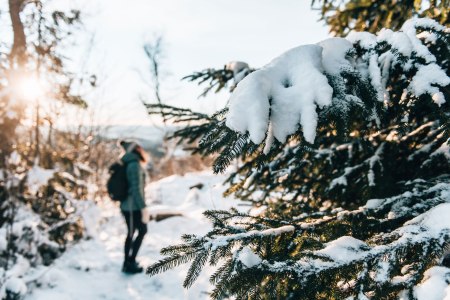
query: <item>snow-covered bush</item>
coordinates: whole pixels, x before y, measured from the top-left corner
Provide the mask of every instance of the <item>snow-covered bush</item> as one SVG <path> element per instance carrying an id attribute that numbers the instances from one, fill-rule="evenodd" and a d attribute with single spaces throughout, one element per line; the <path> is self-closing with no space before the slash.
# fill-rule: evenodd
<path id="1" fill-rule="evenodd" d="M 213 221 L 214 229 L 204 236 L 185 235 L 183 244 L 164 248 L 162 252 L 166 257 L 148 268 L 148 273 L 154 275 L 182 263 L 193 261 L 183 286 L 191 286 L 205 264 L 218 265 L 217 272 L 210 277 L 215 288 L 210 297 L 217 299 L 234 296 L 240 299 L 368 299 L 418 298 L 429 277 L 439 273 L 443 282 L 448 281 L 448 271 L 433 272 L 441 260 L 449 241 L 450 227 L 446 217 L 450 212 L 450 154 L 449 150 L 450 116 L 450 33 L 448 29 L 429 19 L 411 19 L 405 23 L 400 31 L 382 30 L 376 35 L 368 33 L 352 33 L 346 39 L 331 38 L 314 45 L 307 45 L 292 49 L 262 68 L 249 74 L 237 85 L 226 108 L 212 117 L 203 117 L 204 124 L 190 126 L 174 134 L 179 137 L 200 141 L 195 151 L 202 154 L 219 153 L 214 166 L 215 171 L 222 171 L 237 157 L 244 162 L 229 178 L 229 191 L 263 209 L 256 213 L 243 214 L 236 211 L 209 211 L 204 214 Z M 175 118 L 189 120 L 200 116 L 186 112 Z"/>
<path id="2" fill-rule="evenodd" d="M 94 137 L 79 127 L 79 132 L 59 130 L 65 105 L 80 109 L 86 107 L 86 103 L 78 92 L 86 86 L 95 87 L 95 76 L 68 72 L 67 65 L 68 59 L 62 48 L 66 47 L 68 39 L 79 28 L 80 12 L 76 10 L 63 11 L 45 1 L 10 1 L 6 4 L 11 25 L 5 28 L 11 38 L 2 41 L 0 57 L 0 171 L 0 299 L 20 299 L 26 291 L 24 274 L 34 267 L 51 264 L 69 244 L 81 238 L 84 234 L 83 221 L 83 210 L 90 205 L 82 202 L 92 190 L 92 185 L 88 181 L 94 175 L 87 165 L 94 160 L 98 163 L 106 160 L 107 156 L 98 159 L 93 152 Z M 72 115 L 78 109 L 69 109 Z"/>
<path id="3" fill-rule="evenodd" d="M 84 199 L 93 195 L 85 190 L 90 187 L 84 179 L 91 179 L 92 171 L 85 165 L 78 162 L 70 161 L 77 176 L 59 168 L 67 168 L 68 160 L 63 163 L 56 164 L 54 169 L 45 169 L 37 165 L 29 166 L 27 161 L 15 150 L 5 161 L 7 163 L 1 169 L 0 187 L 1 195 L 0 242 L 0 294 L 0 299 L 22 299 L 24 289 L 14 290 L 19 282 L 26 286 L 32 286 L 36 278 L 32 278 L 28 275 L 43 265 L 48 266 L 64 252 L 66 248 L 83 237 L 90 237 L 96 229 L 97 222 L 94 202 Z"/>

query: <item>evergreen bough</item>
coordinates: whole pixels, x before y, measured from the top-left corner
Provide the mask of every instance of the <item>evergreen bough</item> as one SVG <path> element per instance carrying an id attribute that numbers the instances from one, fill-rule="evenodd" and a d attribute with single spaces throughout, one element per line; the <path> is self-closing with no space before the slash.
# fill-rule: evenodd
<path id="1" fill-rule="evenodd" d="M 173 137 L 194 143 L 193 151 L 204 155 L 217 154 L 214 166 L 215 172 L 223 172 L 236 158 L 242 162 L 228 179 L 229 187 L 226 193 L 250 202 L 260 209 L 244 213 L 237 210 L 204 212 L 212 222 L 214 228 L 204 236 L 184 235 L 182 244 L 164 248 L 161 253 L 167 257 L 148 268 L 147 274 L 154 275 L 183 263 L 192 262 L 183 286 L 191 286 L 206 263 L 218 267 L 210 279 L 215 288 L 210 295 L 214 300 L 233 296 L 238 299 L 376 299 L 415 299 L 415 287 L 425 279 L 426 272 L 441 262 L 449 242 L 450 226 L 444 215 L 450 213 L 450 122 L 450 67 L 450 30 L 429 19 L 411 19 L 397 33 L 385 29 L 377 36 L 366 33 L 352 34 L 347 39 L 353 43 L 345 58 L 351 65 L 331 73 L 323 72 L 333 92 L 331 104 L 316 108 L 317 122 L 315 140 L 308 142 L 301 126 L 283 142 L 272 136 L 268 125 L 265 140 L 256 144 L 251 132 L 237 132 L 227 126 L 227 117 L 233 108 L 233 102 L 212 117 L 173 107 L 148 105 L 150 113 L 164 112 L 176 121 L 197 121 L 173 133 Z M 407 38 L 413 50 L 405 49 L 401 38 Z M 253 74 L 244 79 L 248 82 L 259 77 Z M 273 110 L 275 99 L 267 99 Z M 233 93 L 240 95 L 239 83 Z M 247 114 L 254 113 L 249 106 Z"/>

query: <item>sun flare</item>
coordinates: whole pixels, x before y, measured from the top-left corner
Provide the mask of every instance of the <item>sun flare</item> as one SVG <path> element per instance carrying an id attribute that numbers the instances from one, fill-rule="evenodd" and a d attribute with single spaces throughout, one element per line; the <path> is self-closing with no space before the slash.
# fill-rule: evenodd
<path id="1" fill-rule="evenodd" d="M 43 81 L 36 76 L 24 76 L 19 78 L 16 86 L 16 92 L 19 97 L 20 98 L 27 101 L 35 101 L 45 95 L 46 91 L 46 87 Z"/>

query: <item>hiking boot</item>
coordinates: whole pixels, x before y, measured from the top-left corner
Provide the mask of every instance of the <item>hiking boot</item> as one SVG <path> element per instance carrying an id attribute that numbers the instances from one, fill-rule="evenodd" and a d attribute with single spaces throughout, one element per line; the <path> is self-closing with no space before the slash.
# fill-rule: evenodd
<path id="1" fill-rule="evenodd" d="M 139 272 L 139 273 L 143 272 L 144 268 L 137 263 L 136 261 L 132 261 L 131 263 L 132 267 L 133 268 Z"/>
<path id="2" fill-rule="evenodd" d="M 133 274 L 142 273 L 143 271 L 143 267 L 139 266 L 136 261 L 132 261 L 134 262 L 124 262 L 122 269 L 122 272 L 128 274 Z"/>

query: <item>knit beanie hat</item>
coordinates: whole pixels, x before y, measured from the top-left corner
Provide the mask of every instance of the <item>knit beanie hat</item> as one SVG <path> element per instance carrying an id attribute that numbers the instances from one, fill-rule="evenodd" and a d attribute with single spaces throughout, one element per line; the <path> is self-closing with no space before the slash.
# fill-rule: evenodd
<path id="1" fill-rule="evenodd" d="M 132 141 L 120 141 L 120 143 L 119 143 L 127 153 L 130 152 L 131 152 L 139 145 L 136 142 Z"/>

